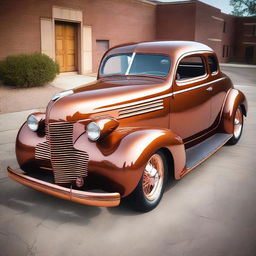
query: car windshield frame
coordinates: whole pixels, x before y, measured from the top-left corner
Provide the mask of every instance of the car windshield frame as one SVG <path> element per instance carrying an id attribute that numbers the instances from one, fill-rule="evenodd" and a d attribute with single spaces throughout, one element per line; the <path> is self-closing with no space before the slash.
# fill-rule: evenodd
<path id="1" fill-rule="evenodd" d="M 108 55 L 102 62 L 99 71 L 99 76 L 102 77 L 121 76 L 144 76 L 155 77 L 164 79 L 165 78 L 169 75 L 171 68 L 172 63 L 171 60 L 170 56 L 168 54 L 158 53 L 148 53 L 129 52 L 125 53 L 120 53 Z M 136 57 L 139 56 L 143 56 L 141 55 L 154 56 L 158 56 L 164 58 L 166 58 L 162 60 L 167 60 L 169 65 L 166 71 L 167 72 L 157 71 L 154 72 L 160 72 L 164 73 L 163 75 L 149 74 L 151 73 L 146 74 L 142 74 L 146 72 L 146 71 L 142 73 L 138 72 L 139 73 L 130 73 L 133 67 L 136 63 Z M 123 55 L 131 58 L 127 66 L 127 68 L 125 72 L 115 73 L 105 74 L 104 71 L 105 65 L 110 58 L 117 56 L 120 56 Z"/>

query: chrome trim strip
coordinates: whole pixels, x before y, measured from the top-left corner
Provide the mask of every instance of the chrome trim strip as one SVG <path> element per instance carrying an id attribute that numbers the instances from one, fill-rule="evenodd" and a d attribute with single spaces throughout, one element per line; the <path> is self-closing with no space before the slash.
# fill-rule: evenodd
<path id="1" fill-rule="evenodd" d="M 226 79 L 227 78 L 223 77 L 218 79 L 217 79 L 200 85 L 185 89 L 175 92 L 162 95 L 147 99 L 129 103 L 123 104 L 121 104 L 117 106 L 107 107 L 100 109 L 95 110 L 93 113 L 98 113 L 107 111 L 116 110 L 128 107 L 150 102 L 158 100 L 167 98 L 172 96 L 178 94 L 192 90 L 197 89 L 201 87 L 207 86 L 216 82 Z"/>
<path id="2" fill-rule="evenodd" d="M 128 107 L 137 105 L 150 102 L 169 97 L 173 95 L 173 93 L 169 93 L 167 94 L 161 95 L 156 97 L 147 99 L 134 102 L 123 104 L 116 106 L 111 107 L 107 107 L 100 109 L 94 111 L 93 113 L 105 112 L 106 111 L 116 110 Z"/>
<path id="3" fill-rule="evenodd" d="M 203 87 L 208 86 L 214 83 L 225 79 L 225 77 L 224 77 L 217 79 L 203 84 L 189 88 L 174 92 L 173 94 L 175 95 L 178 94 L 189 91 Z"/>

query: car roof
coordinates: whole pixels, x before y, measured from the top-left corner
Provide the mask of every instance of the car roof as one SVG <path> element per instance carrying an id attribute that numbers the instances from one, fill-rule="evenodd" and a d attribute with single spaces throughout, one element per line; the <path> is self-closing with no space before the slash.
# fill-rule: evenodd
<path id="1" fill-rule="evenodd" d="M 193 41 L 151 41 L 153 42 L 148 42 L 134 43 L 123 45 L 119 45 L 111 49 L 109 53 L 112 54 L 128 52 L 149 53 L 162 53 L 164 54 L 180 56 L 187 53 L 192 52 L 197 52 L 204 51 L 213 52 L 213 50 L 205 44 Z"/>

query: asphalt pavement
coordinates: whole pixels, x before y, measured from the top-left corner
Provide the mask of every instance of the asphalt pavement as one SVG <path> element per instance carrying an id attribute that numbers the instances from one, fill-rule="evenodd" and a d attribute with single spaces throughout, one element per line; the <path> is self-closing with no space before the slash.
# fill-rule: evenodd
<path id="1" fill-rule="evenodd" d="M 81 205 L 55 198 L 23 186 L 7 178 L 5 169 L 7 165 L 17 167 L 14 151 L 14 144 L 18 125 L 22 123 L 29 111 L 21 114 L 14 113 L 0 116 L 0 240 L 0 255 L 4 256 L 29 255 L 62 255 L 109 256 L 151 255 L 164 256 L 256 256 L 256 159 L 255 155 L 256 147 L 256 69 L 252 68 L 228 67 L 223 67 L 224 72 L 230 76 L 237 88 L 242 90 L 247 97 L 249 105 L 249 112 L 245 122 L 242 138 L 236 146 L 225 146 L 204 163 L 199 166 L 181 180 L 173 183 L 168 187 L 159 206 L 151 212 L 144 214 L 140 214 L 133 211 L 124 203 L 115 208 L 99 208 Z"/>

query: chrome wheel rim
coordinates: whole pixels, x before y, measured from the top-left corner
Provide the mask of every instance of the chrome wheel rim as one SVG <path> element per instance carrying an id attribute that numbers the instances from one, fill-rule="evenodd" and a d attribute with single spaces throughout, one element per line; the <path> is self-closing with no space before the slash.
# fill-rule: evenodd
<path id="1" fill-rule="evenodd" d="M 150 201 L 156 200 L 159 196 L 160 196 L 163 184 L 164 174 L 164 164 L 162 159 L 160 155 L 156 154 L 154 154 L 149 160 L 145 168 L 143 175 L 143 192 L 146 198 Z"/>
<path id="2" fill-rule="evenodd" d="M 240 135 L 242 130 L 243 120 L 242 114 L 240 109 L 239 107 L 236 111 L 235 117 L 234 120 L 234 136 L 236 139 L 239 138 Z"/>

